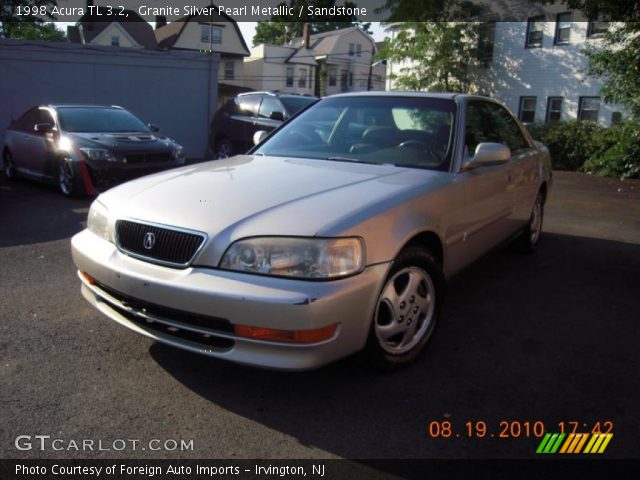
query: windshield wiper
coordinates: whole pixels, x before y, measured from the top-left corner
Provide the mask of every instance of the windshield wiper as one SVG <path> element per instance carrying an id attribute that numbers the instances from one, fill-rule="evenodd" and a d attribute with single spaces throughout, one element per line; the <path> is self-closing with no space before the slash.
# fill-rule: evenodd
<path id="1" fill-rule="evenodd" d="M 356 163 L 360 163 L 376 165 L 380 165 L 379 163 L 367 161 L 362 160 L 350 157 L 334 156 L 324 158 L 327 160 L 334 161 L 347 162 Z"/>

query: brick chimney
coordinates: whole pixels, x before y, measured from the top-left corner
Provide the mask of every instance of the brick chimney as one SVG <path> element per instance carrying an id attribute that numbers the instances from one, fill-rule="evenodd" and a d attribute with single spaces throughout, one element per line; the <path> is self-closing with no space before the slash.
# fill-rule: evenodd
<path id="1" fill-rule="evenodd" d="M 310 24 L 306 22 L 305 21 L 303 28 L 303 30 L 304 48 L 309 49 L 310 45 Z"/>

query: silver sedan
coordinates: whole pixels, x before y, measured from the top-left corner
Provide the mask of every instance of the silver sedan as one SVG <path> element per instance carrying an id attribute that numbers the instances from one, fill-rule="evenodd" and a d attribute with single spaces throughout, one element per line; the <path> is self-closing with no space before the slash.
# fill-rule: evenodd
<path id="1" fill-rule="evenodd" d="M 280 369 L 311 369 L 359 351 L 378 368 L 391 369 L 414 361 L 424 349 L 436 326 L 447 279 L 483 254 L 511 238 L 524 250 L 533 251 L 540 240 L 544 203 L 550 187 L 551 175 L 548 149 L 533 140 L 504 106 L 488 98 L 467 95 L 381 92 L 338 95 L 321 100 L 267 136 L 256 134 L 258 145 L 246 155 L 189 166 L 135 180 L 102 193 L 91 206 L 87 229 L 72 238 L 73 258 L 78 268 L 84 297 L 106 316 L 137 333 L 176 347 L 238 363 Z"/>

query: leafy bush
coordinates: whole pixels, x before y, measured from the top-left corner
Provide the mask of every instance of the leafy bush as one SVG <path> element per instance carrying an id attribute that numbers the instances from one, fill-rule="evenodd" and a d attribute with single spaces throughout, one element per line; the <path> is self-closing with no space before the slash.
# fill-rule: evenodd
<path id="1" fill-rule="evenodd" d="M 552 122 L 545 124 L 535 124 L 529 127 L 529 131 L 534 139 L 541 141 L 549 148 L 553 169 L 579 171 L 583 165 L 596 151 L 600 151 L 604 133 L 607 129 L 593 122 L 575 120 L 568 122 Z"/>
<path id="2" fill-rule="evenodd" d="M 622 178 L 640 178 L 640 121 L 636 120 L 613 126 L 603 131 L 596 140 L 596 148 L 584 164 L 581 170 L 603 176 L 614 176 Z"/>

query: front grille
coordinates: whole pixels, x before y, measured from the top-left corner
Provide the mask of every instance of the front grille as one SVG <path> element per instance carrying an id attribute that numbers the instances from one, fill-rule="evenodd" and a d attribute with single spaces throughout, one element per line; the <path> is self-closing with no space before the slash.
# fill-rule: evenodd
<path id="1" fill-rule="evenodd" d="M 116 224 L 117 242 L 118 247 L 124 252 L 153 261 L 174 266 L 186 266 L 192 259 L 205 240 L 204 235 L 175 230 L 123 220 L 119 220 Z"/>
<path id="2" fill-rule="evenodd" d="M 100 297 L 101 301 L 106 302 L 121 315 L 131 322 L 146 330 L 152 331 L 209 347 L 226 350 L 232 348 L 235 344 L 234 340 L 217 336 L 216 333 L 233 334 L 234 330 L 232 324 L 226 319 L 186 312 L 138 300 L 116 291 L 96 281 L 95 286 L 114 300 Z"/>
<path id="3" fill-rule="evenodd" d="M 171 161 L 172 157 L 170 153 L 151 153 L 147 154 L 133 154 L 125 156 L 125 163 L 129 164 L 152 163 L 158 163 Z"/>

